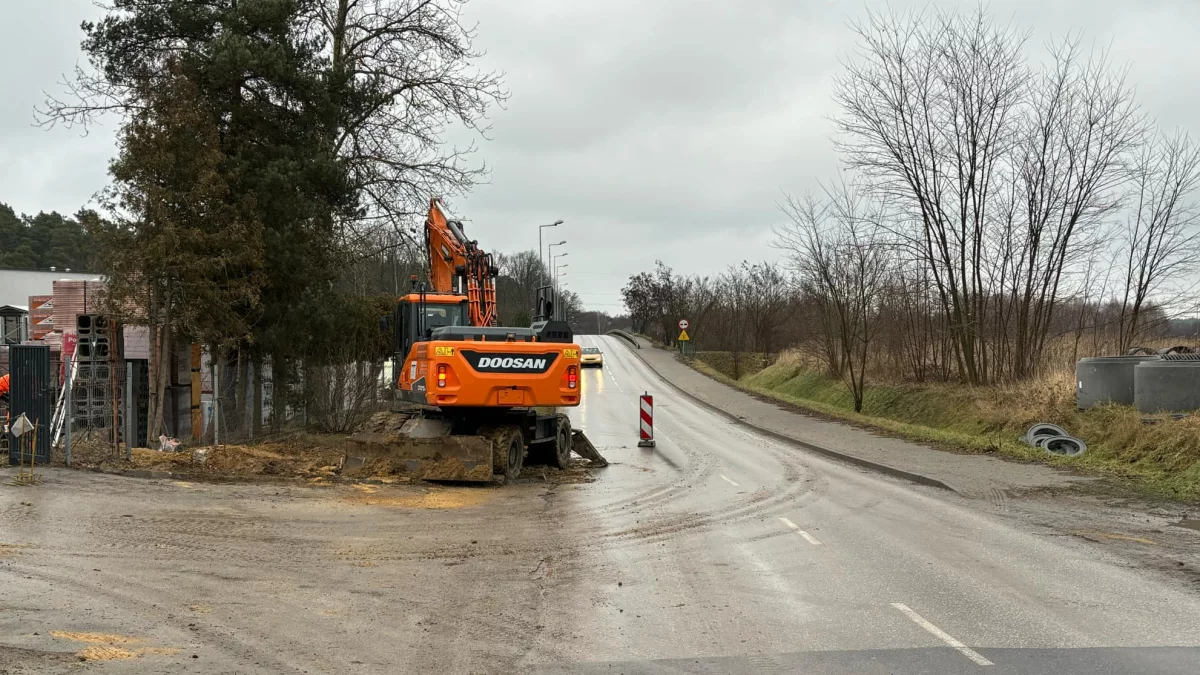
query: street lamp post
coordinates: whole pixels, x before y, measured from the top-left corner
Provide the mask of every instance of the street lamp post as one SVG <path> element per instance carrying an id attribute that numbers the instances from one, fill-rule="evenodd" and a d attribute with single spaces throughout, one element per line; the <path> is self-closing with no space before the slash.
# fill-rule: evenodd
<path id="1" fill-rule="evenodd" d="M 547 227 L 556 227 L 564 222 L 564 221 L 560 219 L 552 223 L 538 226 L 539 244 L 539 260 L 543 268 L 545 267 L 545 259 L 542 244 L 542 230 Z"/>
<path id="2" fill-rule="evenodd" d="M 566 273 L 562 271 L 565 268 L 569 267 L 569 264 L 563 264 L 556 267 L 555 277 L 554 281 L 556 289 L 561 293 L 562 286 L 559 282 L 560 278 Z"/>
<path id="3" fill-rule="evenodd" d="M 558 265 L 557 264 L 557 259 L 569 255 L 569 252 L 564 252 L 559 254 L 550 256 L 552 260 L 551 271 L 551 284 L 556 286 L 556 281 Z"/>
<path id="4" fill-rule="evenodd" d="M 552 271 L 554 260 L 557 256 L 554 255 L 552 250 L 554 246 L 566 245 L 566 239 L 559 242 L 550 244 L 547 247 L 547 255 L 551 262 L 550 265 L 544 265 L 542 269 L 548 273 Z M 551 278 L 552 280 L 552 273 Z"/>

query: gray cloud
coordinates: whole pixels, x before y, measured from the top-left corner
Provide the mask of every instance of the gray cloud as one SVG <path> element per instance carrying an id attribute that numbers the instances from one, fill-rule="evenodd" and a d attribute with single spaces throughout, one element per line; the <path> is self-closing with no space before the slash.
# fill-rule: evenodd
<path id="1" fill-rule="evenodd" d="M 43 101 L 45 91 L 57 92 L 64 75 L 84 60 L 79 48 L 81 22 L 99 16 L 100 10 L 89 0 L 55 0 L 48 2 L 27 2 L 23 0 L 0 0 L 0 177 L 0 200 L 19 212 L 58 211 L 72 213 L 82 206 L 107 183 L 106 174 L 108 161 L 114 153 L 113 127 L 103 127 L 84 137 L 79 130 L 57 129 L 46 131 L 34 126 L 33 107 Z"/>
<path id="2" fill-rule="evenodd" d="M 478 46 L 489 51 L 482 65 L 504 71 L 513 98 L 492 115 L 493 129 L 475 157 L 492 167 L 491 182 L 451 204 L 484 246 L 498 251 L 537 246 L 537 224 L 564 219 L 552 240 L 568 239 L 568 285 L 592 305 L 616 311 L 624 278 L 662 259 L 680 270 L 711 274 L 743 259 L 776 258 L 769 230 L 781 219 L 775 206 L 784 192 L 804 192 L 835 173 L 838 161 L 830 146 L 831 78 L 854 46 L 846 21 L 883 2 L 852 3 L 779 0 L 704 3 L 685 0 L 625 0 L 605 3 L 550 0 L 476 0 L 467 6 L 467 20 L 478 23 Z M 30 109 L 78 59 L 79 21 L 97 12 L 87 0 L 30 3 L 2 0 L 6 19 L 0 29 L 0 88 L 0 199 L 21 211 L 74 210 L 105 184 L 105 165 L 112 152 L 112 128 L 102 129 L 86 139 L 71 131 L 44 132 L 30 127 Z M 1030 54 L 1048 40 L 1075 29 L 1100 45 L 1111 45 L 1115 61 L 1127 64 L 1143 106 L 1166 126 L 1198 127 L 1200 62 L 1192 28 L 1200 23 L 1200 4 L 1192 0 L 1162 0 L 1134 3 L 1117 0 L 994 0 L 988 5 L 995 16 L 1030 30 Z M 892 7 L 926 7 L 925 0 L 891 0 Z M 455 131 L 447 139 L 464 146 L 473 136 Z M 973 9 L 976 0 L 933 4 Z"/>

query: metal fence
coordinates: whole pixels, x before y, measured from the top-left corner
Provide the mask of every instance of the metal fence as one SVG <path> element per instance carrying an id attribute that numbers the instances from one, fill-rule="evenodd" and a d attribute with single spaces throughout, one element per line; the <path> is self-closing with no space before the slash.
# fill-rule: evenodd
<path id="1" fill-rule="evenodd" d="M 241 444 L 266 440 L 300 432 L 345 433 L 357 428 L 369 415 L 390 403 L 390 364 L 355 363 L 306 367 L 302 362 L 275 369 L 269 359 L 259 361 L 227 354 L 214 358 L 206 351 L 188 347 L 171 356 L 162 399 L 161 433 L 148 437 L 149 415 L 155 395 L 148 359 L 111 359 L 109 355 L 90 357 L 94 350 L 78 350 L 76 358 L 65 358 L 47 393 L 54 413 L 53 432 L 48 438 L 59 458 L 69 461 L 83 451 L 89 459 L 128 458 L 131 447 L 167 448 L 177 443 L 191 447 L 224 444 Z"/>
<path id="2" fill-rule="evenodd" d="M 333 365 L 307 366 L 302 363 L 291 363 L 285 368 L 275 369 L 269 359 L 258 363 L 232 358 L 223 359 L 219 367 L 210 368 L 203 381 L 203 389 L 207 392 L 215 391 L 217 396 L 208 396 L 203 416 L 204 424 L 203 441 L 210 443 L 235 443 L 265 439 L 302 430 L 321 433 L 345 433 L 359 426 L 370 414 L 390 402 L 386 371 L 380 364 L 363 362 Z"/>

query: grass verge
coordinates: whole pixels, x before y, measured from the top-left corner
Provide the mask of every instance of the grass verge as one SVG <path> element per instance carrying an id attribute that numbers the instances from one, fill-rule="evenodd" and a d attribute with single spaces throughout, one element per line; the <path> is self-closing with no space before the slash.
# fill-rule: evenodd
<path id="1" fill-rule="evenodd" d="M 811 369 L 804 362 L 784 355 L 773 365 L 736 380 L 697 359 L 688 362 L 691 367 L 715 379 L 755 395 L 827 417 L 856 424 L 954 452 L 995 454 L 1025 461 L 1034 461 L 1120 479 L 1140 492 L 1183 501 L 1200 502 L 1200 416 L 1174 420 L 1164 415 L 1144 416 L 1128 406 L 1104 406 L 1081 412 L 1075 408 L 1073 375 L 1065 372 L 1018 385 L 979 387 L 951 384 L 868 384 L 862 413 L 855 413 L 847 386 Z M 1028 426 L 1038 422 L 1056 423 L 1088 444 L 1088 452 L 1078 458 L 1057 457 L 1020 442 Z"/>

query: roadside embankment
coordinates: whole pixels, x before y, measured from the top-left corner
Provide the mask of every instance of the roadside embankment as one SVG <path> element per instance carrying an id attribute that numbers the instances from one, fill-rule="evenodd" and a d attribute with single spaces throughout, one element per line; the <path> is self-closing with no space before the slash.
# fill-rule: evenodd
<path id="1" fill-rule="evenodd" d="M 802 360 L 784 355 L 774 364 L 735 380 L 699 358 L 688 364 L 712 378 L 759 397 L 827 417 L 854 423 L 954 452 L 992 454 L 1129 480 L 1132 485 L 1157 495 L 1190 501 L 1200 501 L 1200 416 L 1175 420 L 1166 415 L 1144 416 L 1128 406 L 1104 406 L 1081 412 L 1075 408 L 1074 379 L 1070 373 L 1059 373 L 1021 384 L 981 387 L 952 384 L 867 384 L 862 413 L 854 413 L 851 394 L 843 383 L 813 369 Z M 1088 453 L 1078 457 L 1058 457 L 1024 445 L 1020 440 L 1028 427 L 1040 421 L 1058 424 L 1088 444 Z"/>

